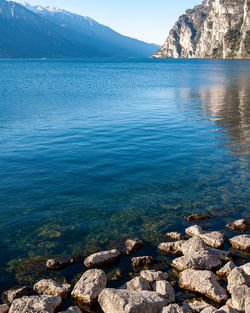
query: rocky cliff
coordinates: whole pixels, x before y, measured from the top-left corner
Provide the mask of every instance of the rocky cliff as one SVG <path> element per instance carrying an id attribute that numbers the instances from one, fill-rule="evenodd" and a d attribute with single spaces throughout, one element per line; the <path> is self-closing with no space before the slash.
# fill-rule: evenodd
<path id="1" fill-rule="evenodd" d="M 179 19 L 171 30 L 166 41 L 160 50 L 153 55 L 154 58 L 250 58 L 250 13 L 249 15 L 250 0 L 204 0 L 201 5 L 196 6 L 192 9 L 186 11 Z"/>

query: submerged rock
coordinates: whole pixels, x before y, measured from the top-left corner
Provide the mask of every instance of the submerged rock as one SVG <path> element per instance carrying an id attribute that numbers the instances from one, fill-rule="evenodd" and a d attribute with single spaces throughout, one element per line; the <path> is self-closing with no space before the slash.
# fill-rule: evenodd
<path id="1" fill-rule="evenodd" d="M 81 302 L 85 303 L 90 304 L 97 299 L 98 296 L 103 289 L 106 288 L 107 279 L 105 274 L 103 270 L 97 269 L 90 269 L 84 273 L 80 279 L 76 284 L 71 294 L 72 297 Z"/>
<path id="2" fill-rule="evenodd" d="M 2 299 L 4 303 L 9 305 L 16 299 L 26 295 L 26 296 L 29 295 L 31 288 L 26 286 L 22 286 L 24 287 L 19 287 L 13 288 L 3 292 L 2 297 Z"/>
<path id="3" fill-rule="evenodd" d="M 9 313 L 18 313 L 22 312 L 27 313 L 54 313 L 55 309 L 61 304 L 61 298 L 58 296 L 52 296 L 44 295 L 40 297 L 38 296 L 33 296 L 29 297 L 25 296 L 19 299 L 15 299 L 12 304 L 10 308 Z"/>
<path id="4" fill-rule="evenodd" d="M 183 237 L 181 233 L 175 232 L 168 232 L 167 234 L 166 232 L 166 237 L 170 238 L 174 240 L 183 240 Z"/>
<path id="5" fill-rule="evenodd" d="M 50 270 L 59 270 L 64 268 L 69 265 L 74 263 L 74 258 L 70 256 L 62 256 L 64 257 L 60 257 L 52 259 L 48 259 L 46 263 L 46 268 Z"/>
<path id="6" fill-rule="evenodd" d="M 126 249 L 125 247 L 125 252 L 127 255 L 135 253 L 137 251 L 143 247 L 144 243 L 143 241 L 138 238 L 130 238 L 126 240 L 125 245 Z"/>
<path id="7" fill-rule="evenodd" d="M 168 305 L 169 306 L 163 308 L 161 312 L 162 313 L 192 313 L 192 310 L 186 307 L 183 307 L 177 304 L 172 304 Z"/>
<path id="8" fill-rule="evenodd" d="M 152 283 L 159 280 L 167 280 L 168 278 L 168 274 L 161 271 L 149 270 L 144 270 L 140 272 L 140 276 L 144 278 L 150 283 Z"/>
<path id="9" fill-rule="evenodd" d="M 33 289 L 40 294 L 45 294 L 55 296 L 59 296 L 66 299 L 71 289 L 71 285 L 69 284 L 63 283 L 65 284 L 61 284 L 51 279 L 43 279 L 34 285 Z"/>
<path id="10" fill-rule="evenodd" d="M 249 230 L 250 228 L 250 222 L 248 222 L 248 221 L 244 219 L 240 219 L 235 221 L 231 224 L 227 224 L 226 226 L 230 229 L 234 231 L 239 231 L 243 232 Z"/>
<path id="11" fill-rule="evenodd" d="M 165 242 L 161 243 L 158 245 L 158 249 L 167 253 L 178 254 L 178 253 L 182 253 L 182 245 L 187 241 L 183 240 L 179 240 L 181 241 L 169 242 Z"/>
<path id="12" fill-rule="evenodd" d="M 148 282 L 145 278 L 141 277 L 136 277 L 126 283 L 119 288 L 121 289 L 125 289 L 137 291 L 146 290 L 148 291 L 151 290 L 150 286 Z"/>
<path id="13" fill-rule="evenodd" d="M 211 218 L 213 217 L 201 214 L 194 214 L 189 216 L 185 219 L 188 221 L 193 221 L 202 220 L 206 220 Z"/>
<path id="14" fill-rule="evenodd" d="M 220 303 L 227 300 L 228 297 L 223 287 L 219 284 L 219 280 L 217 276 L 213 272 L 205 270 L 202 271 L 198 270 L 188 269 L 180 273 L 179 279 L 179 283 L 181 288 L 197 292 L 215 301 Z"/>
<path id="15" fill-rule="evenodd" d="M 118 268 L 113 270 L 107 274 L 107 279 L 112 281 L 116 281 L 121 279 L 122 277 L 122 273 L 121 269 Z"/>
<path id="16" fill-rule="evenodd" d="M 84 260 L 84 265 L 88 268 L 96 267 L 100 267 L 107 264 L 114 263 L 120 259 L 120 255 L 121 255 L 120 251 L 116 249 L 114 249 L 112 250 L 99 252 L 91 255 Z"/>
<path id="17" fill-rule="evenodd" d="M 159 294 L 164 295 L 162 296 L 166 297 L 168 303 L 172 303 L 175 302 L 175 293 L 174 289 L 168 281 L 162 280 L 164 281 L 156 281 L 153 285 L 153 290 Z"/>
<path id="18" fill-rule="evenodd" d="M 140 257 L 136 257 L 132 258 L 132 267 L 141 267 L 152 264 L 153 262 L 153 258 L 150 256 L 142 256 Z"/>
<path id="19" fill-rule="evenodd" d="M 72 306 L 67 309 L 67 310 L 59 312 L 60 313 L 82 313 L 82 311 L 76 306 Z"/>
<path id="20" fill-rule="evenodd" d="M 200 237 L 207 245 L 217 248 L 220 248 L 224 243 L 224 238 L 222 234 L 220 232 L 216 231 L 207 231 L 203 230 L 200 226 L 196 225 L 192 225 L 194 226 L 191 226 L 185 230 L 186 234 L 191 237 L 196 236 Z"/>
<path id="21" fill-rule="evenodd" d="M 244 234 L 246 235 L 241 235 L 234 237 L 230 239 L 229 240 L 229 241 L 234 249 L 241 250 L 241 251 L 250 252 L 250 235 L 248 235 Z"/>
<path id="22" fill-rule="evenodd" d="M 155 292 L 149 291 L 133 291 L 118 289 L 120 290 L 112 289 L 105 289 L 99 294 L 98 301 L 102 309 L 106 313 L 159 313 L 162 308 L 166 305 L 167 300 L 163 297 L 159 295 Z"/>
<path id="23" fill-rule="evenodd" d="M 3 304 L 1 305 L 0 306 L 0 313 L 7 313 L 9 310 L 9 306 L 7 304 Z"/>
<path id="24" fill-rule="evenodd" d="M 227 277 L 232 270 L 236 267 L 234 263 L 231 261 L 227 263 L 222 267 L 222 268 L 216 271 L 216 274 L 219 276 L 223 277 Z"/>

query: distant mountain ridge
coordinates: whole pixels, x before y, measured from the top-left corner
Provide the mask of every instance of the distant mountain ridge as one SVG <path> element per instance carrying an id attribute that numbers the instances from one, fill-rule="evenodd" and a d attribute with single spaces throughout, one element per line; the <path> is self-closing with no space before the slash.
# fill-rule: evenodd
<path id="1" fill-rule="evenodd" d="M 51 7 L 33 6 L 27 3 L 17 3 L 13 1 L 0 0 L 0 58 L 63 58 L 106 57 L 147 57 L 159 49 L 159 46 L 147 43 L 128 37 L 122 35 L 88 17 L 84 17 L 61 9 Z"/>
<path id="2" fill-rule="evenodd" d="M 161 49 L 152 56 L 155 58 L 246 58 L 250 58 L 250 14 L 249 10 L 250 4 L 250 0 L 204 0 L 201 5 L 197 5 L 192 9 L 186 11 L 179 19 L 171 30 L 167 39 Z"/>

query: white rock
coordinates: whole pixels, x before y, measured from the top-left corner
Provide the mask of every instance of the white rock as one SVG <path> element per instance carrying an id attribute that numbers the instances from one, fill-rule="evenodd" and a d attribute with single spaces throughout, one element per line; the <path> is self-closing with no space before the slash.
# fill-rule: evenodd
<path id="1" fill-rule="evenodd" d="M 72 297 L 84 303 L 90 304 L 95 300 L 96 300 L 101 291 L 105 288 L 106 288 L 107 279 L 105 274 L 103 270 L 97 269 L 91 269 L 87 271 L 82 275 L 82 276 L 75 286 L 71 294 Z"/>
<path id="2" fill-rule="evenodd" d="M 123 289 L 134 290 L 134 291 L 147 290 L 147 291 L 151 290 L 150 286 L 148 282 L 145 278 L 141 277 L 136 277 L 126 283 L 122 286 L 119 288 Z"/>
<path id="3" fill-rule="evenodd" d="M 24 296 L 28 296 L 31 289 L 32 288 L 26 287 L 28 286 L 24 286 L 22 287 L 18 287 L 7 290 L 3 292 L 2 297 L 3 302 L 10 305 L 13 301 L 15 299 L 20 298 Z"/>
<path id="4" fill-rule="evenodd" d="M 236 267 L 233 269 L 231 271 L 228 276 L 228 285 L 227 289 L 231 292 L 232 287 L 241 285 L 245 285 L 250 286 L 250 275 L 243 269 L 247 269 L 247 267 L 242 266 L 240 267 Z"/>
<path id="5" fill-rule="evenodd" d="M 250 252 L 250 235 L 248 235 L 244 234 L 246 235 L 241 235 L 233 237 L 234 238 L 229 239 L 229 241 L 234 249 L 240 250 L 248 252 Z"/>
<path id="6" fill-rule="evenodd" d="M 55 296 L 59 296 L 66 299 L 71 289 L 71 285 L 64 283 L 65 284 L 61 284 L 50 279 L 43 279 L 34 285 L 33 289 L 39 293 L 40 294 L 45 294 Z"/>
<path id="7" fill-rule="evenodd" d="M 179 280 L 180 288 L 181 286 L 184 290 L 185 289 L 193 291 L 198 292 L 215 301 L 219 302 L 219 303 L 224 301 L 228 298 L 226 293 L 223 287 L 219 284 L 218 280 L 219 280 L 217 276 L 213 273 L 210 271 L 205 270 L 203 271 L 189 269 L 180 273 Z"/>
<path id="8" fill-rule="evenodd" d="M 193 237 L 183 243 L 180 249 L 184 256 L 185 255 L 191 255 L 197 252 L 205 251 L 209 251 L 208 250 L 205 244 L 205 243 L 200 237 L 196 236 Z"/>
<path id="9" fill-rule="evenodd" d="M 235 264 L 231 261 L 227 263 L 222 267 L 222 268 L 216 271 L 216 274 L 223 277 L 227 277 L 232 270 L 236 267 Z"/>
<path id="10" fill-rule="evenodd" d="M 200 226 L 196 225 L 194 225 L 189 227 L 185 230 L 185 231 L 187 235 L 191 237 L 196 236 L 200 237 L 207 245 L 217 248 L 220 248 L 224 243 L 224 238 L 222 234 L 220 232 L 216 231 L 207 231 L 203 230 Z"/>
<path id="11" fill-rule="evenodd" d="M 60 313 L 82 313 L 82 311 L 76 306 L 72 306 L 67 309 L 67 310 L 59 312 Z"/>
<path id="12" fill-rule="evenodd" d="M 168 282 L 164 280 L 162 281 L 156 281 L 153 285 L 153 290 L 159 294 L 160 294 L 167 298 L 167 302 L 170 303 L 176 302 L 175 301 L 175 293 L 174 289 L 169 282 Z"/>
<path id="13" fill-rule="evenodd" d="M 55 309 L 61 304 L 61 297 L 57 296 L 52 296 L 44 295 L 40 297 L 38 296 L 33 296 L 29 297 L 25 296 L 21 298 L 17 299 L 13 301 L 9 311 L 9 313 L 54 313 Z"/>
<path id="14" fill-rule="evenodd" d="M 138 238 L 130 238 L 126 240 L 125 245 L 126 246 L 125 253 L 129 255 L 130 254 L 134 253 L 138 250 L 143 247 L 144 243 L 143 241 Z"/>
<path id="15" fill-rule="evenodd" d="M 149 283 L 153 283 L 154 281 L 163 280 L 167 280 L 168 278 L 168 274 L 160 271 L 150 270 L 144 270 L 140 272 L 140 276 L 146 279 Z"/>
<path id="16" fill-rule="evenodd" d="M 102 309 L 106 313 L 159 313 L 162 308 L 166 305 L 166 299 L 155 292 L 149 291 L 132 291 L 120 289 L 104 289 L 98 297 L 98 301 Z"/>
<path id="17" fill-rule="evenodd" d="M 227 227 L 234 231 L 241 231 L 243 232 L 249 230 L 250 226 L 250 224 L 247 220 L 243 219 L 240 219 L 235 221 L 231 224 L 227 224 Z"/>
<path id="18" fill-rule="evenodd" d="M 84 265 L 88 268 L 97 267 L 102 266 L 106 264 L 113 263 L 119 260 L 121 254 L 120 253 L 117 249 L 113 249 L 113 250 L 99 252 L 91 255 L 84 260 Z"/>
<path id="19" fill-rule="evenodd" d="M 3 304 L 1 305 L 0 306 L 0 313 L 7 313 L 9 309 L 9 306 L 7 304 Z"/>
<path id="20" fill-rule="evenodd" d="M 170 238 L 174 240 L 183 240 L 183 237 L 181 233 L 175 232 L 168 232 L 167 234 L 166 232 L 166 237 Z"/>

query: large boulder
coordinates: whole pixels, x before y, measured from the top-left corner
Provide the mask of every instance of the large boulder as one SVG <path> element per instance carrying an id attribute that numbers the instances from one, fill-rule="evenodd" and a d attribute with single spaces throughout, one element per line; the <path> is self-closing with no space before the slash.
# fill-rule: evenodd
<path id="1" fill-rule="evenodd" d="M 181 245 L 180 249 L 183 254 L 184 255 L 188 255 L 193 254 L 197 252 L 205 251 L 209 251 L 208 250 L 205 243 L 200 237 L 196 236 L 193 237 L 186 241 Z"/>
<path id="2" fill-rule="evenodd" d="M 248 274 L 247 270 L 244 270 L 248 268 L 246 266 L 242 266 L 240 267 L 236 267 L 233 269 L 231 271 L 228 276 L 228 285 L 227 289 L 231 292 L 231 289 L 235 286 L 241 285 L 245 285 L 250 287 L 250 274 Z M 249 262 L 248 264 L 250 264 Z"/>
<path id="3" fill-rule="evenodd" d="M 144 278 L 150 283 L 152 283 L 159 280 L 167 280 L 168 278 L 168 274 L 161 271 L 149 270 L 144 270 L 140 272 L 140 276 Z"/>
<path id="4" fill-rule="evenodd" d="M 71 285 L 69 284 L 63 283 L 65 284 L 61 284 L 51 279 L 43 279 L 35 284 L 33 288 L 34 290 L 40 294 L 45 294 L 55 296 L 59 296 L 66 299 L 71 289 Z"/>
<path id="5" fill-rule="evenodd" d="M 150 291 L 151 290 L 150 286 L 148 282 L 145 278 L 141 277 L 136 277 L 126 283 L 122 286 L 119 288 L 124 289 L 125 289 L 137 291 L 144 290 Z"/>
<path id="6" fill-rule="evenodd" d="M 20 298 L 26 295 L 26 296 L 29 295 L 31 288 L 26 286 L 22 286 L 24 287 L 18 287 L 14 288 L 4 291 L 2 295 L 2 299 L 4 303 L 10 305 L 15 299 Z"/>
<path id="7" fill-rule="evenodd" d="M 29 297 L 25 296 L 21 298 L 17 299 L 13 301 L 9 311 L 9 313 L 54 313 L 55 309 L 61 304 L 61 297 L 57 296 L 52 296 L 44 295 L 42 296 L 33 296 Z"/>
<path id="8" fill-rule="evenodd" d="M 229 239 L 229 241 L 234 249 L 241 250 L 241 251 L 250 252 L 250 235 L 248 235 L 244 234 L 246 235 L 241 235 L 233 237 L 234 238 Z"/>
<path id="9" fill-rule="evenodd" d="M 129 255 L 134 253 L 143 247 L 144 243 L 141 239 L 137 238 L 130 238 L 126 240 L 125 245 L 125 252 L 128 256 Z"/>
<path id="10" fill-rule="evenodd" d="M 217 276 L 213 272 L 205 270 L 202 271 L 198 270 L 188 269 L 180 273 L 179 280 L 179 284 L 181 288 L 200 293 L 201 294 L 215 301 L 220 303 L 226 301 L 228 297 L 223 287 L 219 284 L 219 280 Z"/>
<path id="11" fill-rule="evenodd" d="M 195 225 L 188 227 L 185 231 L 186 235 L 187 235 L 190 237 L 197 236 L 201 238 L 206 244 L 215 248 L 220 248 L 224 243 L 224 238 L 222 234 L 220 232 L 216 231 L 207 231 L 203 230 L 200 226 L 196 225 Z"/>
<path id="12" fill-rule="evenodd" d="M 98 301 L 102 309 L 106 313 L 159 313 L 162 308 L 166 305 L 167 301 L 166 299 L 155 292 L 149 291 L 134 291 L 119 289 L 105 289 L 99 294 Z"/>
<path id="13" fill-rule="evenodd" d="M 71 294 L 71 296 L 77 300 L 77 301 L 82 302 L 88 304 L 90 304 L 97 299 L 98 296 L 103 289 L 106 288 L 107 279 L 105 274 L 103 270 L 97 269 L 90 269 L 84 273 L 80 279 L 76 284 Z"/>
<path id="14" fill-rule="evenodd" d="M 119 250 L 115 249 L 112 250 L 99 252 L 91 255 L 87 257 L 84 261 L 84 264 L 87 268 L 100 267 L 107 264 L 113 263 L 119 260 L 121 254 Z"/>
<path id="15" fill-rule="evenodd" d="M 200 252 L 196 252 L 192 254 L 188 255 L 184 255 L 184 256 L 174 259 L 172 263 L 172 266 L 178 270 L 181 271 L 188 269 L 205 270 L 210 270 L 219 266 L 222 264 L 221 260 L 217 257 L 207 251 L 202 251 Z"/>
<path id="16" fill-rule="evenodd" d="M 168 303 L 172 303 L 175 302 L 175 293 L 174 289 L 168 281 L 156 281 L 153 285 L 153 290 L 159 294 L 160 294 L 165 297 L 166 297 Z"/>

